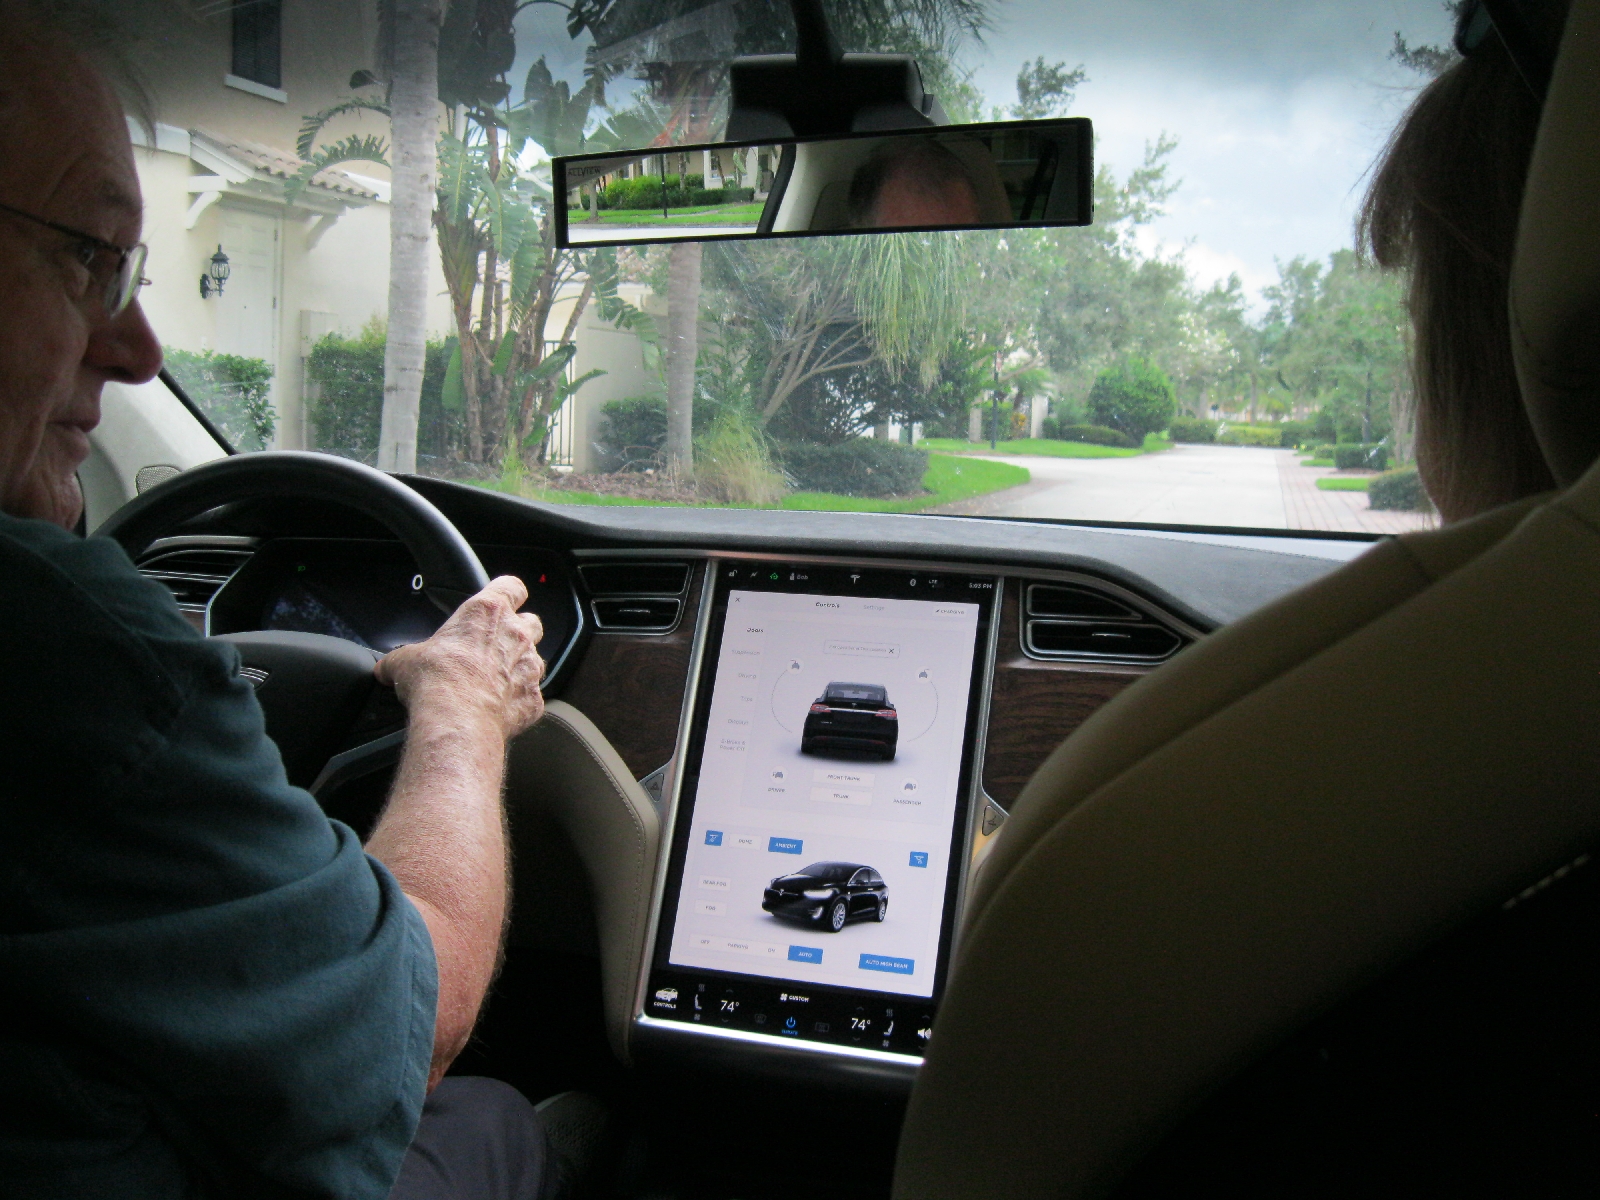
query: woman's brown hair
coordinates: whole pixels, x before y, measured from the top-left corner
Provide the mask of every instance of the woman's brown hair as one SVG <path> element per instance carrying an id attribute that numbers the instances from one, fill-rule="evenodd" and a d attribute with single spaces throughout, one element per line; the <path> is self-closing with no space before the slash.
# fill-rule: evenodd
<path id="1" fill-rule="evenodd" d="M 1445 521 L 1458 520 L 1556 486 L 1524 411 L 1513 364 L 1507 305 L 1509 278 L 1523 188 L 1541 109 L 1499 41 L 1491 35 L 1476 52 L 1447 68 L 1418 95 L 1388 143 L 1364 201 L 1357 228 L 1358 245 L 1383 267 L 1409 270 L 1409 308 L 1415 332 L 1413 367 L 1417 408 L 1417 460 L 1423 483 Z"/>

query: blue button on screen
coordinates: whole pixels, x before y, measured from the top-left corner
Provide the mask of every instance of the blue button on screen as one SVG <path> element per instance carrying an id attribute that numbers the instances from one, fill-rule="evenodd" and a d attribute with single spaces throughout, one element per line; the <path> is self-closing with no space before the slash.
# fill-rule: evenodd
<path id="1" fill-rule="evenodd" d="M 803 841 L 799 839 L 772 837 L 769 841 L 769 852 L 781 853 L 798 855 L 802 853 Z"/>
<path id="2" fill-rule="evenodd" d="M 788 949 L 787 957 L 791 961 L 815 963 L 820 963 L 824 957 L 822 948 L 791 945 Z"/>
<path id="3" fill-rule="evenodd" d="M 870 954 L 861 954 L 859 962 L 859 969 L 910 975 L 914 973 L 914 959 Z"/>
<path id="4" fill-rule="evenodd" d="M 721 831 L 707 830 L 705 836 L 705 844 L 715 846 L 722 844 L 723 833 Z"/>
<path id="5" fill-rule="evenodd" d="M 916 868 L 926 868 L 928 865 L 928 860 L 929 856 L 927 852 L 910 852 L 909 865 Z"/>

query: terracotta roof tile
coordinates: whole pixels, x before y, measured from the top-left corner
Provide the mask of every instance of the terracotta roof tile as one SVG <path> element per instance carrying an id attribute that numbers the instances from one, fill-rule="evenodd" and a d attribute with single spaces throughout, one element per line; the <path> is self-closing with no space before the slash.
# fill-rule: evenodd
<path id="1" fill-rule="evenodd" d="M 298 173 L 305 162 L 294 154 L 252 140 L 224 135 L 202 129 L 190 130 L 192 137 L 202 140 L 215 150 L 234 158 L 252 169 L 286 180 Z M 348 174 L 336 168 L 326 168 L 311 177 L 310 186 L 366 200 L 379 199 L 377 192 L 357 182 Z"/>

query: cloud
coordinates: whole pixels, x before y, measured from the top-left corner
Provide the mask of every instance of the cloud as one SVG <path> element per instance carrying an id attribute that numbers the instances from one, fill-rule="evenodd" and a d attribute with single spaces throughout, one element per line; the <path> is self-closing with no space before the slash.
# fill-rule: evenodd
<path id="1" fill-rule="evenodd" d="M 1141 162 L 1145 145 L 1164 132 L 1179 139 L 1168 174 L 1183 183 L 1146 239 L 1170 249 L 1190 245 L 1190 266 L 1206 284 L 1214 271 L 1237 270 L 1252 296 L 1276 277 L 1275 261 L 1302 255 L 1319 258 L 1348 245 L 1364 179 L 1419 80 L 1387 59 L 1397 29 L 1411 40 L 1442 42 L 1449 34 L 1450 19 L 1437 0 L 1351 0 L 1342 4 L 1287 0 L 1237 0 L 1230 4 L 1177 0 L 1121 0 L 1113 6 L 1076 0 L 1016 0 L 999 6 L 997 29 L 968 59 L 976 64 L 975 81 L 994 102 L 1013 99 L 1017 65 L 1038 55 L 1085 66 L 1090 81 L 1080 88 L 1072 112 L 1095 120 L 1098 158 L 1122 177 Z"/>

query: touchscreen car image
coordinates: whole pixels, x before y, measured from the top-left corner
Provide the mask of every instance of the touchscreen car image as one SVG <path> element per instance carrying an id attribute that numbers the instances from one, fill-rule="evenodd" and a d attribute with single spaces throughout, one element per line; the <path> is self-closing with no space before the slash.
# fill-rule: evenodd
<path id="1" fill-rule="evenodd" d="M 734 589 L 728 593 L 727 613 L 712 682 L 704 744 L 668 957 L 670 965 L 927 997 L 933 994 L 981 606 L 961 599 L 913 600 Z"/>
<path id="2" fill-rule="evenodd" d="M 809 922 L 826 931 L 837 933 L 851 920 L 869 917 L 881 923 L 887 917 L 887 887 L 878 872 L 865 865 L 853 863 L 822 862 L 813 864 L 800 871 L 774 878 L 763 893 L 762 909 L 774 915 Z"/>
<path id="3" fill-rule="evenodd" d="M 888 699 L 887 691 L 882 685 L 830 682 L 809 708 L 801 740 L 801 751 L 813 754 L 844 753 L 894 760 L 899 730 L 898 712 Z"/>

